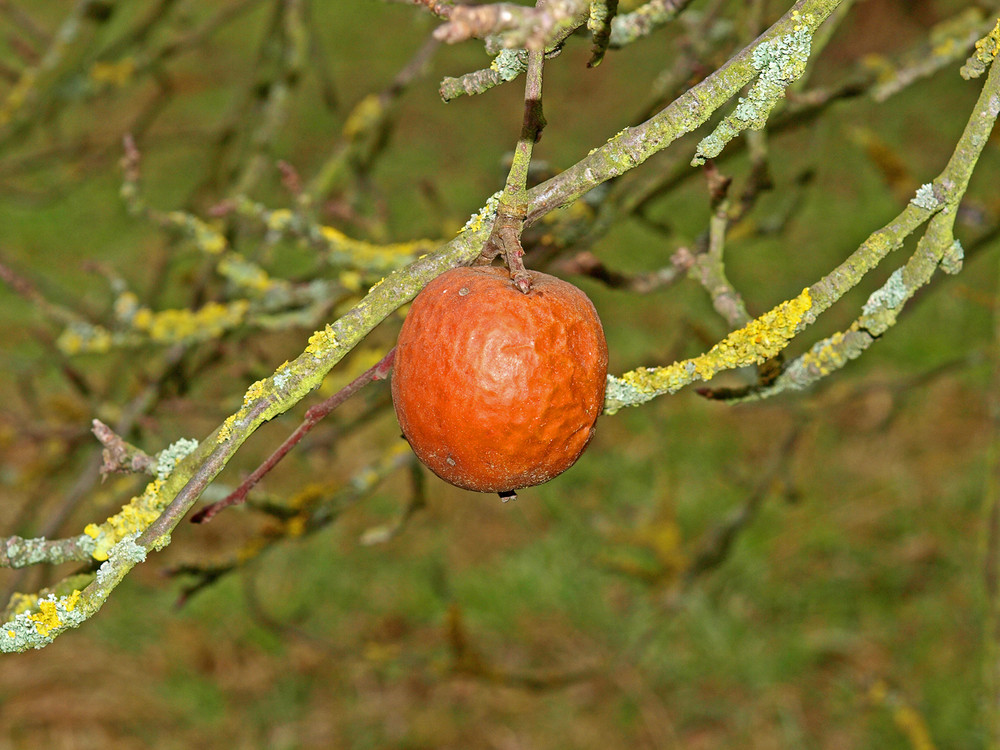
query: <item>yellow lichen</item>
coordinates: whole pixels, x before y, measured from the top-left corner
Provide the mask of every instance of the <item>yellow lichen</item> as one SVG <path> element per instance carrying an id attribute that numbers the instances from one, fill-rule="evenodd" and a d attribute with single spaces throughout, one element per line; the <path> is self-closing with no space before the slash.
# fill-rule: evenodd
<path id="1" fill-rule="evenodd" d="M 56 603 L 53 601 L 43 601 L 39 603 L 39 611 L 29 616 L 30 620 L 34 621 L 36 630 L 40 636 L 47 636 L 53 630 L 58 628 L 62 624 L 59 615 Z"/>
<path id="2" fill-rule="evenodd" d="M 274 282 L 266 271 L 259 266 L 247 260 L 235 252 L 229 252 L 224 255 L 217 265 L 218 272 L 234 284 L 246 288 L 261 292 L 265 292 L 275 286 Z"/>
<path id="3" fill-rule="evenodd" d="M 333 227 L 326 225 L 320 226 L 320 232 L 325 241 L 332 245 L 333 244 L 339 244 L 351 241 L 346 235 Z"/>
<path id="4" fill-rule="evenodd" d="M 306 532 L 308 517 L 304 515 L 296 515 L 286 520 L 284 526 L 286 535 L 290 537 L 300 537 Z"/>
<path id="5" fill-rule="evenodd" d="M 278 232 L 285 231 L 292 223 L 294 216 L 290 210 L 284 209 L 277 209 L 268 213 L 266 220 L 266 225 L 269 230 Z"/>
<path id="6" fill-rule="evenodd" d="M 243 401 L 243 406 L 248 407 L 266 393 L 267 380 L 259 380 L 252 384 L 245 393 Z"/>
<path id="7" fill-rule="evenodd" d="M 135 71 L 135 60 L 131 57 L 126 57 L 118 61 L 112 62 L 96 61 L 89 70 L 89 77 L 95 83 L 121 87 L 128 83 Z"/>
<path id="8" fill-rule="evenodd" d="M 327 324 L 324 329 L 314 332 L 310 337 L 304 353 L 311 354 L 315 359 L 320 359 L 327 355 L 330 351 L 338 346 L 338 342 L 331 326 Z"/>
<path id="9" fill-rule="evenodd" d="M 154 314 L 152 310 L 146 307 L 140 307 L 134 314 L 131 321 L 133 327 L 138 330 L 143 331 L 148 330 L 151 326 L 154 318 Z"/>
<path id="10" fill-rule="evenodd" d="M 373 127 L 381 119 L 384 109 L 379 94 L 368 94 L 352 109 L 343 127 L 343 134 L 346 139 L 353 140 Z"/>
<path id="11" fill-rule="evenodd" d="M 220 254 L 228 245 L 225 236 L 205 222 L 198 218 L 182 211 L 172 211 L 165 216 L 170 222 L 189 235 L 200 250 L 210 255 Z"/>
<path id="12" fill-rule="evenodd" d="M 35 628 L 40 636 L 46 637 L 54 630 L 58 629 L 63 623 L 60 617 L 59 607 L 68 612 L 74 609 L 81 595 L 80 590 L 74 590 L 69 596 L 56 599 L 42 599 L 37 602 L 38 612 L 29 615 L 28 619 L 34 622 Z"/>
<path id="13" fill-rule="evenodd" d="M 208 254 L 220 254 L 227 246 L 227 241 L 223 235 L 213 230 L 208 230 L 196 234 L 196 240 L 198 245 L 202 250 Z"/>
<path id="14" fill-rule="evenodd" d="M 132 319 L 132 325 L 136 330 L 146 332 L 153 341 L 160 343 L 170 343 L 217 338 L 227 331 L 242 323 L 249 308 L 249 300 L 237 300 L 227 304 L 212 302 L 195 311 L 182 308 L 153 312 L 147 308 L 139 308 Z"/>
<path id="15" fill-rule="evenodd" d="M 37 81 L 38 73 L 38 68 L 29 68 L 23 72 L 17 82 L 8 94 L 0 109 L 0 126 L 7 124 L 28 98 Z"/>
<path id="16" fill-rule="evenodd" d="M 245 563 L 257 557 L 267 546 L 267 541 L 263 538 L 259 536 L 252 538 L 245 544 L 237 550 L 235 557 L 239 563 Z"/>
<path id="17" fill-rule="evenodd" d="M 960 70 L 960 74 L 963 78 L 970 79 L 977 78 L 983 74 L 1000 52 L 1000 17 L 992 29 L 985 37 L 976 42 L 975 51 L 967 60 Z"/>
<path id="18" fill-rule="evenodd" d="M 288 506 L 293 509 L 298 510 L 304 509 L 313 505 L 318 501 L 327 496 L 336 490 L 337 485 L 330 482 L 318 483 L 320 482 L 310 482 L 294 494 L 288 500 Z"/>
<path id="19" fill-rule="evenodd" d="M 84 324 L 70 326 L 62 332 L 57 340 L 56 345 L 64 354 L 71 355 L 85 353 L 105 353 L 109 351 L 113 342 L 111 332 L 101 326 Z"/>
<path id="20" fill-rule="evenodd" d="M 392 243 L 382 245 L 351 238 L 332 226 L 319 226 L 319 233 L 331 253 L 345 255 L 345 259 L 362 266 L 375 269 L 389 269 L 397 267 L 413 260 L 420 254 L 429 252 L 437 248 L 441 243 L 433 240 L 421 239 L 408 242 Z"/>
<path id="21" fill-rule="evenodd" d="M 110 517 L 101 525 L 89 524 L 83 532 L 97 541 L 92 556 L 101 561 L 108 559 L 109 550 L 119 541 L 128 535 L 141 533 L 158 517 L 166 505 L 166 499 L 159 494 L 165 481 L 156 478 L 147 485 L 143 493 L 135 497 L 116 514 Z"/>
<path id="22" fill-rule="evenodd" d="M 132 292 L 126 291 L 119 295 L 114 302 L 114 314 L 119 320 L 128 321 L 134 316 L 139 308 L 139 300 L 136 294 Z"/>
<path id="23" fill-rule="evenodd" d="M 708 380 L 720 372 L 763 362 L 777 355 L 788 343 L 797 331 L 812 302 L 809 290 L 805 288 L 800 295 L 779 305 L 740 329 L 734 331 L 703 355 L 659 368 L 640 368 L 624 374 L 621 378 L 627 385 L 642 393 L 670 393 L 695 380 Z"/>
<path id="24" fill-rule="evenodd" d="M 58 338 L 56 342 L 57 347 L 65 354 L 71 356 L 80 353 L 83 348 L 84 339 L 78 332 L 72 329 L 66 329 Z"/>
<path id="25" fill-rule="evenodd" d="M 217 441 L 218 443 L 222 443 L 228 440 L 232 435 L 234 426 L 238 418 L 237 413 L 227 418 L 224 422 L 219 431 Z"/>
<path id="26" fill-rule="evenodd" d="M 359 292 L 362 286 L 362 275 L 355 271 L 345 271 L 340 274 L 339 279 L 342 286 L 347 290 L 351 292 Z"/>

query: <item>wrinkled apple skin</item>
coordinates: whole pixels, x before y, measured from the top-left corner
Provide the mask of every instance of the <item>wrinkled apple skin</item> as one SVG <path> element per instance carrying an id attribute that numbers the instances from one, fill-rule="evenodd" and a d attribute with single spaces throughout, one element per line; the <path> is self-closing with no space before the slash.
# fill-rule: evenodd
<path id="1" fill-rule="evenodd" d="M 596 420 L 603 408 L 607 366 L 607 346 L 598 314 L 588 297 L 574 285 L 543 273 L 530 272 L 532 286 L 527 295 L 514 287 L 505 268 L 481 266 L 452 269 L 431 282 L 415 299 L 399 334 L 392 380 L 392 396 L 399 425 L 418 458 L 439 477 L 456 486 L 480 492 L 506 492 L 546 482 L 567 469 L 577 460 L 593 435 Z"/>

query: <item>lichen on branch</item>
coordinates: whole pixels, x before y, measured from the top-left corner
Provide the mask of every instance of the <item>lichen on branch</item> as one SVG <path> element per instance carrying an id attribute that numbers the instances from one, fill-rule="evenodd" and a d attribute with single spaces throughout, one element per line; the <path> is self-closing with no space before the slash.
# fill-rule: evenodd
<path id="1" fill-rule="evenodd" d="M 660 395 L 673 393 L 693 382 L 710 379 L 720 372 L 760 363 L 772 358 L 782 351 L 799 330 L 805 326 L 805 320 L 813 304 L 809 288 L 797 296 L 782 303 L 745 326 L 731 333 L 704 354 L 663 367 L 651 368 L 642 367 L 624 374 L 620 377 L 609 376 L 605 404 L 605 413 L 614 414 L 623 407 L 639 405 Z"/>
<path id="2" fill-rule="evenodd" d="M 791 33 L 760 43 L 753 50 L 751 57 L 752 66 L 757 73 L 757 78 L 744 97 L 740 97 L 735 110 L 718 125 L 713 132 L 698 144 L 692 165 L 704 164 L 705 160 L 718 156 L 728 142 L 745 130 L 759 130 L 763 128 L 772 109 L 784 98 L 786 89 L 805 72 L 811 49 L 812 32 L 808 18 L 801 17 L 798 11 L 793 11 L 792 16 L 797 22 Z"/>
<path id="3" fill-rule="evenodd" d="M 571 167 L 529 191 L 528 225 L 533 223 L 552 210 L 569 204 L 595 187 L 634 168 L 684 135 L 693 131 L 706 122 L 712 114 L 759 74 L 752 61 L 754 49 L 776 38 L 797 33 L 812 34 L 843 0 L 798 0 L 793 7 L 755 41 L 736 54 L 720 68 L 676 99 L 651 118 L 637 126 L 625 128 Z"/>

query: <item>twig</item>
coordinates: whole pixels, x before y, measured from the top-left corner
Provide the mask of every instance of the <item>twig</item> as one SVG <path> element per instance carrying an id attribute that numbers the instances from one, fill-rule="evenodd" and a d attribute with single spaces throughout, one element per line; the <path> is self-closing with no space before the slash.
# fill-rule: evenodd
<path id="1" fill-rule="evenodd" d="M 155 474 L 155 459 L 139 448 L 125 441 L 106 425 L 98 419 L 93 419 L 92 430 L 94 434 L 104 447 L 102 454 L 103 462 L 100 471 L 103 476 L 111 473 L 138 473 Z"/>
<path id="2" fill-rule="evenodd" d="M 611 414 L 626 405 L 642 403 L 664 393 L 672 393 L 697 380 L 708 380 L 718 372 L 765 361 L 781 352 L 793 336 L 808 326 L 928 219 L 930 224 L 912 259 L 869 299 L 861 316 L 849 330 L 819 342 L 765 387 L 751 392 L 750 398 L 763 398 L 789 388 L 802 388 L 858 356 L 897 319 L 898 314 L 916 290 L 928 282 L 937 266 L 954 273 L 961 267 L 962 248 L 953 238 L 953 225 L 971 175 L 1000 111 L 1000 66 L 993 66 L 963 133 L 945 169 L 934 182 L 922 186 L 898 217 L 873 234 L 833 271 L 801 293 L 732 334 L 706 354 L 662 368 L 638 368 L 620 378 L 610 377 L 606 409 Z"/>
<path id="3" fill-rule="evenodd" d="M 174 567 L 167 572 L 171 576 L 192 576 L 196 580 L 181 591 L 182 603 L 196 593 L 269 551 L 281 540 L 312 534 L 330 525 L 346 510 L 368 495 L 383 480 L 402 467 L 416 465 L 416 457 L 405 443 L 392 445 L 375 461 L 359 470 L 346 482 L 341 485 L 319 490 L 309 487 L 285 502 L 261 501 L 248 500 L 248 506 L 278 521 L 278 525 L 268 523 L 227 561 L 209 565 L 187 564 Z"/>
<path id="4" fill-rule="evenodd" d="M 695 261 L 695 257 L 687 248 L 681 248 L 671 256 L 671 264 L 657 270 L 645 273 L 627 274 L 609 267 L 589 251 L 582 251 L 571 257 L 556 262 L 554 267 L 562 273 L 583 275 L 600 281 L 610 288 L 621 289 L 640 294 L 646 294 L 670 285 L 684 277 Z"/>
<path id="5" fill-rule="evenodd" d="M 0 568 L 22 568 L 42 563 L 59 564 L 64 562 L 89 560 L 94 549 L 94 540 L 85 534 L 76 537 L 54 540 L 48 540 L 43 537 L 26 539 L 19 536 L 12 536 L 0 541 Z"/>
<path id="6" fill-rule="evenodd" d="M 542 50 L 529 50 L 528 55 L 528 68 L 524 102 L 524 113 L 521 133 L 515 149 L 511 167 L 499 203 L 496 220 L 489 238 L 483 249 L 480 262 L 488 263 L 502 253 L 510 271 L 511 278 L 520 291 L 527 293 L 531 287 L 531 276 L 526 272 L 523 262 L 524 251 L 521 244 L 521 236 L 527 211 L 527 181 L 533 147 L 540 138 L 545 122 L 542 106 L 542 72 L 544 57 Z M 539 0 L 537 8 L 543 7 L 545 0 Z"/>
<path id="7" fill-rule="evenodd" d="M 877 679 L 870 686 L 867 697 L 873 705 L 885 708 L 890 715 L 899 732 L 907 739 L 909 746 L 915 750 L 936 750 L 937 746 L 934 742 L 926 718 L 910 702 L 901 692 L 889 686 L 885 680 Z"/>
<path id="8" fill-rule="evenodd" d="M 250 137 L 251 153 L 242 160 L 242 168 L 239 175 L 234 181 L 229 193 L 230 197 L 247 194 L 254 188 L 272 161 L 271 152 L 273 142 L 280 132 L 291 105 L 294 92 L 301 82 L 303 69 L 307 66 L 308 39 L 303 12 L 304 0 L 285 0 L 279 4 L 281 17 L 280 24 L 275 30 L 279 45 L 278 75 L 268 84 L 261 110 L 253 119 L 258 125 Z"/>
<path id="9" fill-rule="evenodd" d="M 509 49 L 525 48 L 531 51 L 542 51 L 547 47 L 552 38 L 577 28 L 586 21 L 589 4 L 588 0 L 548 0 L 543 3 L 537 3 L 534 8 L 506 3 L 496 3 L 475 6 L 457 5 L 451 8 L 447 22 L 436 29 L 434 34 L 437 39 L 452 44 L 472 38 L 484 38 L 495 35 L 499 37 L 501 45 Z"/>
<path id="10" fill-rule="evenodd" d="M 618 12 L 618 0 L 591 0 L 590 15 L 588 22 L 588 28 L 592 31 L 594 41 L 591 58 L 586 65 L 591 68 L 597 67 L 602 61 L 609 46 L 612 30 L 612 23 Z"/>
<path id="11" fill-rule="evenodd" d="M 254 472 L 243 481 L 239 487 L 222 500 L 205 507 L 191 518 L 191 523 L 206 523 L 226 507 L 243 503 L 251 489 L 282 460 L 287 453 L 319 422 L 370 382 L 385 379 L 391 371 L 396 349 L 392 348 L 381 360 L 320 404 L 312 407 L 307 411 L 301 424 Z"/>
<path id="12" fill-rule="evenodd" d="M 741 295 L 733 288 L 726 275 L 723 257 L 726 233 L 730 222 L 730 202 L 727 194 L 732 179 L 722 175 L 710 161 L 705 168 L 705 173 L 708 183 L 712 213 L 709 221 L 708 244 L 707 252 L 698 255 L 694 266 L 695 274 L 702 285 L 710 295 L 715 310 L 725 319 L 731 331 L 749 323 L 751 318 L 747 311 Z"/>
<path id="13" fill-rule="evenodd" d="M 487 661 L 482 652 L 470 642 L 463 620 L 461 610 L 457 604 L 451 603 L 447 614 L 446 635 L 452 656 L 451 671 L 453 675 L 480 679 L 490 683 L 537 691 L 561 688 L 573 684 L 600 676 L 605 672 L 598 666 L 581 667 L 567 670 L 532 671 L 512 670 Z"/>
<path id="14" fill-rule="evenodd" d="M 555 177 L 529 190 L 529 207 L 527 223 L 531 225 L 553 209 L 569 204 L 603 182 L 619 176 L 634 168 L 684 135 L 694 130 L 707 121 L 715 110 L 735 95 L 761 71 L 753 63 L 754 51 L 762 44 L 769 43 L 798 29 L 797 33 L 812 33 L 843 0 L 798 0 L 795 5 L 759 38 L 731 58 L 728 62 L 644 123 L 634 127 L 626 128 L 590 154 Z"/>
<path id="15" fill-rule="evenodd" d="M 367 96 L 357 103 L 346 118 L 342 133 L 342 141 L 322 163 L 303 193 L 303 200 L 315 204 L 323 199 L 349 175 L 367 173 L 376 158 L 383 150 L 395 125 L 393 118 L 402 95 L 421 77 L 427 73 L 430 62 L 441 44 L 435 39 L 429 36 L 392 80 L 380 93 Z"/>
<path id="16" fill-rule="evenodd" d="M 448 0 L 411 0 L 414 4 L 423 6 L 436 15 L 441 18 L 447 19 L 451 16 L 454 9 L 453 3 Z"/>
<path id="17" fill-rule="evenodd" d="M 897 220 L 879 232 L 893 237 L 893 226 L 910 226 L 906 234 L 895 236 L 889 250 L 902 243 L 902 239 L 917 228 L 903 219 L 912 209 L 929 206 L 935 212 L 914 253 L 904 266 L 896 270 L 881 288 L 871 295 L 857 320 L 849 328 L 815 343 L 810 351 L 791 362 L 776 379 L 765 387 L 752 389 L 739 400 L 757 400 L 770 397 L 783 391 L 803 389 L 844 366 L 868 348 L 895 323 L 907 303 L 919 289 L 928 284 L 939 267 L 947 273 L 957 273 L 961 268 L 964 250 L 953 234 L 955 220 L 973 169 L 1000 112 L 1000 67 L 994 64 L 963 133 L 945 169 L 934 182 L 924 185 Z M 843 272 L 850 259 L 814 287 L 844 285 Z M 877 233 L 864 244 L 872 245 Z"/>
<path id="18" fill-rule="evenodd" d="M 692 0 L 651 0 L 632 12 L 620 15 L 614 20 L 610 40 L 610 47 L 619 48 L 647 35 L 653 31 L 671 21 L 690 4 Z"/>
<path id="19" fill-rule="evenodd" d="M 360 540 L 361 544 L 367 545 L 384 544 L 399 534 L 415 514 L 426 507 L 426 483 L 424 471 L 418 462 L 414 461 L 410 465 L 411 491 L 408 501 L 402 512 L 390 523 L 370 528 L 362 534 Z"/>
<path id="20" fill-rule="evenodd" d="M 0 0 L 0 13 L 8 17 L 10 21 L 28 35 L 32 37 L 35 42 L 44 45 L 49 44 L 51 40 L 50 34 L 33 18 L 18 5 L 10 3 L 10 0 Z"/>

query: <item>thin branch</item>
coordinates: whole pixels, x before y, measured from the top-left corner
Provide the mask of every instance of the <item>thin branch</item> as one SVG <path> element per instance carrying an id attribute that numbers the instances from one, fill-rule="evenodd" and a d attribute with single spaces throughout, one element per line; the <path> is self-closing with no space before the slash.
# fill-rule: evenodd
<path id="1" fill-rule="evenodd" d="M 699 551 L 684 572 L 681 584 L 682 589 L 690 587 L 698 578 L 721 565 L 728 557 L 740 533 L 747 528 L 757 516 L 764 502 L 772 492 L 775 483 L 788 469 L 796 454 L 797 445 L 802 433 L 803 424 L 799 422 L 793 427 L 783 441 L 777 444 L 769 466 L 760 476 L 756 484 L 742 505 L 703 536 Z M 671 597 L 677 596 L 677 592 L 672 592 Z"/>
<path id="2" fill-rule="evenodd" d="M 41 563 L 58 564 L 66 562 L 91 560 L 94 547 L 94 540 L 85 534 L 76 537 L 54 540 L 48 540 L 43 537 L 33 538 L 23 538 L 19 536 L 12 536 L 0 541 L 0 568 L 23 568 Z"/>
<path id="3" fill-rule="evenodd" d="M 417 512 L 427 507 L 426 494 L 426 481 L 423 468 L 416 460 L 410 464 L 411 491 L 408 501 L 402 512 L 395 519 L 389 523 L 367 529 L 360 537 L 360 543 L 364 545 L 384 544 L 398 535 Z"/>
<path id="4" fill-rule="evenodd" d="M 522 292 L 527 293 L 531 286 L 531 279 L 523 264 L 524 251 L 520 241 L 527 211 L 527 182 L 533 147 L 540 138 L 545 122 L 542 106 L 542 72 L 544 56 L 541 50 L 528 51 L 528 69 L 524 101 L 524 111 L 521 133 L 515 149 L 511 167 L 499 203 L 496 220 L 489 238 L 483 249 L 480 262 L 488 263 L 501 253 L 508 266 L 512 280 Z M 538 6 L 542 7 L 545 0 L 539 0 Z"/>
<path id="5" fill-rule="evenodd" d="M 303 193 L 303 200 L 314 204 L 320 201 L 349 176 L 366 173 L 383 150 L 395 125 L 393 117 L 396 113 L 403 94 L 409 90 L 412 84 L 427 73 L 430 63 L 441 43 L 429 36 L 393 79 L 380 93 L 367 96 L 360 100 L 347 116 L 342 132 L 342 141 L 322 163 Z"/>
<path id="6" fill-rule="evenodd" d="M 620 15 L 614 20 L 610 40 L 610 47 L 615 48 L 622 47 L 647 35 L 676 18 L 693 0 L 651 0 L 632 12 Z"/>
<path id="7" fill-rule="evenodd" d="M 390 447 L 375 461 L 359 470 L 346 482 L 318 492 L 312 487 L 283 502 L 248 500 L 248 507 L 267 515 L 278 524 L 267 523 L 236 552 L 230 560 L 210 565 L 186 564 L 174 567 L 167 572 L 171 576 L 190 576 L 196 579 L 182 590 L 181 603 L 220 579 L 263 555 L 283 540 L 313 534 L 335 522 L 346 510 L 367 496 L 385 479 L 400 468 L 416 465 L 416 457 L 405 443 L 400 442 Z"/>
<path id="8" fill-rule="evenodd" d="M 587 156 L 555 177 L 530 190 L 528 196 L 530 201 L 527 223 L 532 224 L 554 209 L 571 203 L 601 183 L 624 174 L 707 121 L 713 112 L 734 96 L 761 71 L 753 63 L 754 52 L 761 44 L 770 43 L 787 34 L 813 33 L 825 19 L 843 0 L 798 0 L 793 7 L 752 44 L 748 45 L 717 70 L 648 120 L 638 126 L 626 128 Z"/>
<path id="9" fill-rule="evenodd" d="M 870 296 L 857 320 L 849 328 L 815 343 L 808 352 L 792 361 L 776 379 L 765 387 L 751 389 L 736 400 L 760 400 L 787 390 L 801 390 L 840 369 L 867 349 L 895 323 L 907 303 L 919 289 L 928 284 L 939 267 L 947 273 L 957 273 L 961 268 L 964 250 L 953 234 L 955 219 L 973 169 L 1000 113 L 1000 66 L 993 66 L 973 112 L 946 168 L 934 182 L 921 187 L 896 222 L 902 226 L 904 215 L 914 208 L 930 206 L 935 213 L 911 258 L 891 275 L 882 287 Z M 840 277 L 830 274 L 819 284 L 844 286 L 842 270 Z M 905 236 L 914 230 L 915 225 L 905 234 L 896 236 L 888 250 L 896 248 Z M 890 224 L 880 232 L 891 233 L 896 224 Z M 844 292 L 834 292 L 837 298 Z M 839 269 L 844 269 L 850 258 Z"/>
<path id="10" fill-rule="evenodd" d="M 730 203 L 727 192 L 732 179 L 722 175 L 710 161 L 706 166 L 705 172 L 708 182 L 712 212 L 709 222 L 708 243 L 708 251 L 697 256 L 694 267 L 698 280 L 710 295 L 715 310 L 725 319 L 731 331 L 749 323 L 752 318 L 747 311 L 741 295 L 737 292 L 727 278 L 723 256 L 726 235 L 730 222 Z"/>
<path id="11" fill-rule="evenodd" d="M 100 469 L 102 476 L 111 473 L 138 473 L 155 474 L 156 460 L 141 449 L 125 441 L 109 427 L 98 419 L 93 419 L 92 430 L 94 434 L 104 447 L 102 454 L 103 463 Z"/>
<path id="12" fill-rule="evenodd" d="M 496 3 L 476 6 L 458 5 L 451 8 L 447 22 L 436 29 L 434 34 L 437 39 L 452 44 L 474 38 L 499 37 L 501 45 L 509 49 L 525 48 L 531 51 L 543 51 L 554 37 L 576 29 L 585 23 L 589 6 L 588 0 L 548 0 L 544 3 L 538 3 L 534 8 L 505 3 Z"/>
<path id="13" fill-rule="evenodd" d="M 922 186 L 904 210 L 892 221 L 874 233 L 838 267 L 796 297 L 785 302 L 731 335 L 703 355 L 662 368 L 638 368 L 618 378 L 609 376 L 606 412 L 613 413 L 624 406 L 642 403 L 665 393 L 672 393 L 697 380 L 708 380 L 719 372 L 765 361 L 779 354 L 790 340 L 838 300 L 922 224 L 932 220 L 911 261 L 870 298 L 860 319 L 848 330 L 820 342 L 763 388 L 752 390 L 749 398 L 763 398 L 789 388 L 804 387 L 856 357 L 895 321 L 901 309 L 918 288 L 927 283 L 938 265 L 953 273 L 961 267 L 962 248 L 954 239 L 952 232 L 957 211 L 972 173 L 1000 112 L 1000 72 L 993 66 L 964 131 L 944 171 L 933 182 Z"/>
<path id="14" fill-rule="evenodd" d="M 371 382 L 386 379 L 391 371 L 395 355 L 394 347 L 381 360 L 320 404 L 309 409 L 299 427 L 235 490 L 225 498 L 202 509 L 191 518 L 192 523 L 205 523 L 209 521 L 223 509 L 244 502 L 251 489 L 283 459 L 286 454 L 308 434 L 316 424 Z"/>
<path id="15" fill-rule="evenodd" d="M 591 57 L 587 65 L 591 68 L 597 67 L 602 61 L 609 46 L 612 30 L 612 23 L 618 12 L 618 0 L 591 0 L 590 16 L 588 20 L 588 27 L 593 35 L 594 42 Z"/>
<path id="16" fill-rule="evenodd" d="M 638 294 L 647 294 L 670 285 L 683 278 L 695 262 L 695 257 L 687 248 L 681 248 L 671 256 L 671 264 L 652 272 L 628 274 L 609 267 L 593 254 L 588 251 L 582 251 L 571 257 L 557 261 L 554 266 L 560 273 L 582 275 L 598 280 L 610 288 L 626 290 Z"/>

